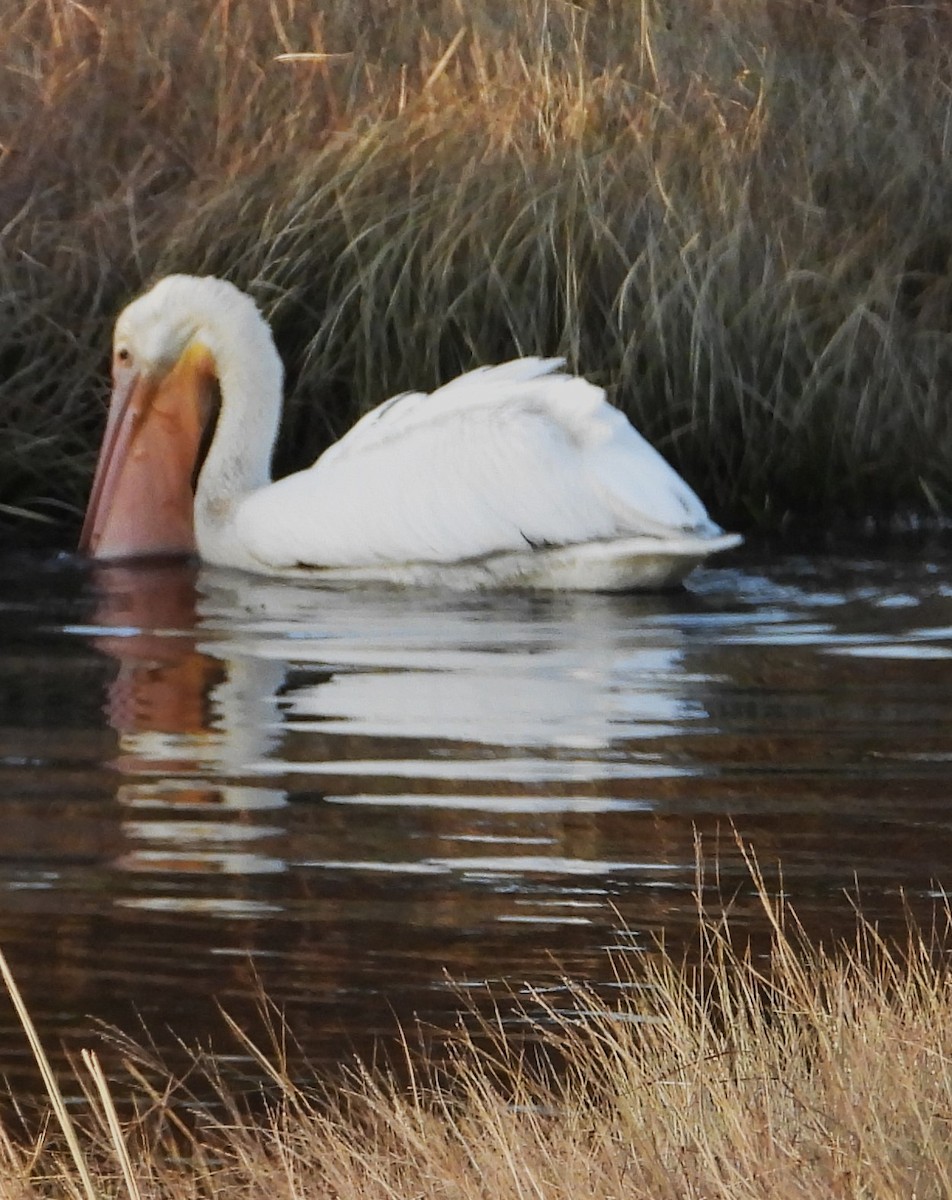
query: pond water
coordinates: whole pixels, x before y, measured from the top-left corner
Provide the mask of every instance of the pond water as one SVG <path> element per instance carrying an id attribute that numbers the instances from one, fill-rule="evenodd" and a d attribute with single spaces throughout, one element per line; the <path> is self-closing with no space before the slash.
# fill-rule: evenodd
<path id="1" fill-rule="evenodd" d="M 99 1043 L 100 1022 L 145 1036 L 174 1061 L 179 1044 L 215 1044 L 238 1069 L 253 1074 L 219 1009 L 251 1030 L 262 991 L 279 1008 L 312 1064 L 329 1066 L 392 1038 L 400 1024 L 449 1029 L 466 1003 L 501 1003 L 537 987 L 558 1007 L 566 976 L 589 982 L 610 1001 L 618 958 L 647 952 L 662 932 L 669 946 L 689 945 L 696 934 L 697 838 L 707 860 L 703 898 L 728 897 L 739 930 L 764 925 L 734 832 L 771 874 L 780 862 L 784 887 L 808 929 L 821 935 L 852 926 L 852 901 L 885 927 L 902 924 L 902 900 L 927 915 L 952 873 L 952 552 L 936 543 L 893 551 L 803 555 L 747 548 L 692 574 L 684 591 L 648 596 L 462 595 L 432 591 L 322 590 L 183 565 L 83 569 L 70 560 L 0 559 L 0 941 L 49 1048 L 57 1053 Z M 11 1008 L 0 1002 L 0 1072 L 14 1081 L 33 1079 L 28 1050 Z"/>

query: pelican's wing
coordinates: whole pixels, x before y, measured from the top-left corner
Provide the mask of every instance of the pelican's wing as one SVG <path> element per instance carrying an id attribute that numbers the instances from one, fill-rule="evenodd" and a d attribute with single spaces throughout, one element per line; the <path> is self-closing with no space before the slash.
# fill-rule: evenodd
<path id="1" fill-rule="evenodd" d="M 266 567 L 371 565 L 386 562 L 456 562 L 502 552 L 637 535 L 668 537 L 688 531 L 705 536 L 718 532 L 694 492 L 591 383 L 559 372 L 560 360 L 524 359 L 470 372 L 432 393 L 397 396 L 366 415 L 311 467 L 252 494 L 238 507 L 235 530 L 244 545 Z"/>

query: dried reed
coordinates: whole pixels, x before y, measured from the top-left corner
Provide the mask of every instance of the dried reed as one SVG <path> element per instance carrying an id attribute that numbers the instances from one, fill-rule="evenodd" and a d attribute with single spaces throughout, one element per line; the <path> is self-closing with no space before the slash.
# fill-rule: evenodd
<path id="1" fill-rule="evenodd" d="M 562 355 L 602 384 L 699 490 L 719 518 L 738 527 L 778 527 L 791 519 L 946 514 L 952 495 L 950 260 L 952 253 L 952 20 L 945 5 L 877 6 L 853 0 L 604 0 L 586 7 L 560 0 L 309 3 L 305 0 L 183 0 L 105 5 L 67 0 L 25 0 L 0 28 L 0 507 L 21 539 L 38 520 L 54 521 L 51 536 L 68 542 L 84 501 L 102 421 L 110 321 L 142 284 L 169 270 L 220 273 L 251 289 L 272 319 L 289 369 L 288 413 L 278 468 L 306 463 L 365 408 L 404 386 L 430 387 L 462 368 L 527 352 Z"/>
<path id="2" fill-rule="evenodd" d="M 753 860 L 748 861 L 771 935 L 769 952 L 754 953 L 718 913 L 700 914 L 700 957 L 694 968 L 664 953 L 619 970 L 625 998 L 612 1010 L 579 983 L 563 1007 L 533 995 L 520 1026 L 485 1020 L 474 1034 L 460 1029 L 440 1063 L 408 1051 L 402 1078 L 357 1067 L 343 1086 L 309 1088 L 296 1081 L 279 1045 L 270 1057 L 232 1027 L 261 1068 L 274 1097 L 265 1115 L 249 1116 L 210 1067 L 207 1077 L 218 1092 L 214 1105 L 198 1105 L 182 1086 L 150 1084 L 155 1062 L 145 1071 L 130 1060 L 127 1080 L 107 1084 L 97 1061 L 84 1054 L 90 1115 L 65 1119 L 71 1154 L 63 1156 L 51 1132 L 23 1150 L 5 1133 L 0 1158 L 0 1194 L 28 1198 L 54 1193 L 82 1197 L 123 1195 L 168 1200 L 215 1196 L 342 1197 L 365 1200 L 513 1198 L 547 1200 L 705 1197 L 714 1200 L 785 1200 L 789 1197 L 946 1197 L 952 1190 L 952 994 L 947 967 L 949 914 L 927 935 L 911 927 L 905 944 L 891 945 L 860 920 L 855 938 L 825 949 L 807 937 L 787 904 L 775 898 Z M 140 1115 L 121 1124 L 111 1094 L 133 1088 L 145 1099 Z"/>

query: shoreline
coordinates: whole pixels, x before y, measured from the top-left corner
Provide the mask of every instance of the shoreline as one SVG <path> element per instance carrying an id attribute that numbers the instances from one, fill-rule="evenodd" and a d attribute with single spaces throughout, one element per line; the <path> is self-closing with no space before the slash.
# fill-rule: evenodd
<path id="1" fill-rule="evenodd" d="M 404 1033 L 396 1067 L 353 1064 L 338 1078 L 301 1080 L 287 1053 L 288 1032 L 273 1012 L 270 1044 L 260 1045 L 223 1013 L 239 1049 L 262 1073 L 260 1109 L 229 1088 L 213 1055 L 199 1055 L 181 1077 L 166 1076 L 153 1050 L 118 1035 L 126 1063 L 124 1075 L 107 1079 L 94 1052 L 81 1052 L 65 1085 L 85 1102 L 65 1104 L 60 1083 L 47 1071 L 47 1094 L 34 1135 L 21 1109 L 19 1132 L 0 1137 L 0 1183 L 26 1198 L 58 1192 L 89 1198 L 120 1194 L 164 1200 L 255 1194 L 367 1198 L 426 1197 L 567 1197 L 749 1196 L 773 1200 L 796 1195 L 944 1194 L 950 1168 L 947 1116 L 952 1098 L 947 1042 L 950 998 L 947 970 L 949 911 L 939 903 L 931 926 L 917 927 L 907 914 L 906 937 L 888 941 L 856 911 L 856 934 L 828 944 L 808 937 L 794 911 L 741 845 L 770 942 L 758 949 L 731 928 L 730 911 L 698 910 L 698 959 L 672 957 L 663 947 L 616 965 L 625 988 L 611 1009 L 577 980 L 557 1007 L 543 994 L 531 994 L 520 1034 L 499 1014 L 459 1023 L 437 1059 Z M 45 1055 L 6 962 L 0 958 L 7 989 L 41 1069 Z"/>

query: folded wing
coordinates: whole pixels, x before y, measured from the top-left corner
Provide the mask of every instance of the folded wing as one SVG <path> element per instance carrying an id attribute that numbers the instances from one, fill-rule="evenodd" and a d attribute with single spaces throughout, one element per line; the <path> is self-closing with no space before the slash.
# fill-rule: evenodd
<path id="1" fill-rule="evenodd" d="M 506 552 L 641 535 L 664 538 L 689 532 L 707 537 L 718 533 L 697 496 L 605 397 L 601 388 L 559 371 L 561 360 L 528 358 L 467 373 L 432 393 L 398 396 L 370 412 L 310 467 L 246 497 L 237 513 L 238 532 L 248 549 L 266 566 L 367 566 L 387 562 L 455 562 Z"/>

